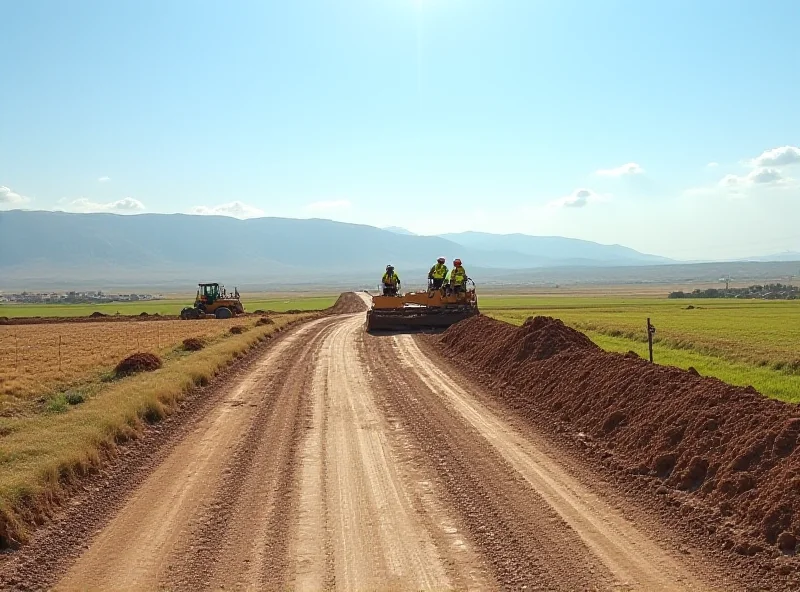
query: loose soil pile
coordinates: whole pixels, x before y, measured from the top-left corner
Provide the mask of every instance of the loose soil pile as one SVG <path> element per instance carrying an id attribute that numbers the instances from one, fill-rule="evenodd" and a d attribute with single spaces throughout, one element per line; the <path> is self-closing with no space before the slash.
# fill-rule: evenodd
<path id="1" fill-rule="evenodd" d="M 480 316 L 459 322 L 437 338 L 445 355 L 475 371 L 500 397 L 532 421 L 552 414 L 592 446 L 599 447 L 628 473 L 652 478 L 660 495 L 674 494 L 687 521 L 700 521 L 702 529 L 718 537 L 723 546 L 746 556 L 761 552 L 793 554 L 800 531 L 800 414 L 797 407 L 765 398 L 752 388 L 733 387 L 713 378 L 702 378 L 696 373 L 651 364 L 637 356 L 608 353 L 599 349 L 586 336 L 549 317 L 529 318 L 521 328 Z"/>
<path id="2" fill-rule="evenodd" d="M 243 326 L 238 325 L 230 327 L 229 331 L 231 334 L 238 335 L 244 333 L 247 329 Z"/>
<path id="3" fill-rule="evenodd" d="M 274 324 L 274 322 L 271 318 L 267 317 L 261 317 L 256 323 L 257 326 L 272 325 Z"/>
<path id="4" fill-rule="evenodd" d="M 366 311 L 367 307 L 363 300 L 354 292 L 347 292 L 341 294 L 334 305 L 329 310 L 330 313 L 335 314 L 352 314 Z"/>
<path id="5" fill-rule="evenodd" d="M 91 318 L 101 318 L 106 317 L 109 315 L 96 311 L 94 312 L 93 312 L 88 316 Z"/>
<path id="6" fill-rule="evenodd" d="M 134 353 L 123 360 L 115 367 L 115 373 L 117 377 L 122 377 L 141 372 L 158 370 L 162 366 L 162 362 L 159 357 L 151 353 Z"/>
<path id="7" fill-rule="evenodd" d="M 185 351 L 199 351 L 205 347 L 204 340 L 197 338 L 188 338 L 183 340 L 182 344 Z"/>

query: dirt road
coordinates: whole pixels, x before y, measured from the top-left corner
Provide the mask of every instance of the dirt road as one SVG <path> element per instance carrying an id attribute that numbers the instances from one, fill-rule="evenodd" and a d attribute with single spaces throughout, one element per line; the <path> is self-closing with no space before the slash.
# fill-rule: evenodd
<path id="1" fill-rule="evenodd" d="M 412 335 L 373 336 L 363 333 L 364 314 L 323 318 L 299 327 L 275 343 L 248 373 L 227 386 L 217 403 L 192 426 L 89 541 L 86 550 L 58 576 L 57 590 L 242 589 L 479 589 L 518 588 L 556 590 L 713 590 L 712 572 L 700 573 L 675 551 L 659 545 L 659 541 L 567 471 L 557 452 L 536 434 L 521 433 L 485 402 L 485 397 L 450 368 L 426 355 Z"/>

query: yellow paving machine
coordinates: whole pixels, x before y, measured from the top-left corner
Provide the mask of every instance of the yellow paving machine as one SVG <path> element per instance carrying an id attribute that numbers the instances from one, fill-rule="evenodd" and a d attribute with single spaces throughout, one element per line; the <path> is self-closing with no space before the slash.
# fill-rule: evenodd
<path id="1" fill-rule="evenodd" d="M 479 313 L 474 281 L 468 279 L 464 288 L 457 291 L 449 285 L 434 289 L 430 283 L 427 291 L 393 295 L 376 295 L 372 297 L 372 304 L 367 312 L 366 331 L 396 331 L 406 329 L 446 328 L 459 321 Z"/>

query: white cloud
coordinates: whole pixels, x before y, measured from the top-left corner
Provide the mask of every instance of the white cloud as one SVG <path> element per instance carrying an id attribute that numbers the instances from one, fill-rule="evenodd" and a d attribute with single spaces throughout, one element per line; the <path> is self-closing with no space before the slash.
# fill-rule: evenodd
<path id="1" fill-rule="evenodd" d="M 756 185 L 772 185 L 784 183 L 788 180 L 782 175 L 780 171 L 774 168 L 769 168 L 763 167 L 754 170 L 743 176 L 732 174 L 727 175 L 718 183 L 724 187 L 742 187 Z"/>
<path id="2" fill-rule="evenodd" d="M 551 202 L 550 206 L 561 207 L 582 208 L 592 202 L 603 201 L 603 197 L 591 190 L 582 188 L 574 191 L 569 195 Z"/>
<path id="3" fill-rule="evenodd" d="M 714 168 L 719 166 L 719 163 L 715 162 L 710 162 L 705 166 L 708 168 Z"/>
<path id="4" fill-rule="evenodd" d="M 689 189 L 685 191 L 685 195 L 712 195 L 722 190 L 730 196 L 744 197 L 757 193 L 755 189 L 776 189 L 781 188 L 794 190 L 799 186 L 797 180 L 786 174 L 784 167 L 800 163 L 800 148 L 792 146 L 784 146 L 765 151 L 757 157 L 749 160 L 745 160 L 741 164 L 751 169 L 745 174 L 727 174 L 714 186 L 704 186 Z M 712 168 L 718 165 L 713 162 L 706 165 Z"/>
<path id="5" fill-rule="evenodd" d="M 111 181 L 111 178 L 108 176 L 103 176 L 97 179 L 98 182 L 103 183 Z"/>
<path id="6" fill-rule="evenodd" d="M 16 205 L 29 202 L 31 200 L 27 197 L 19 194 L 13 191 L 8 187 L 4 186 L 0 186 L 0 204 L 5 205 Z"/>
<path id="7" fill-rule="evenodd" d="M 198 215 L 212 215 L 225 216 L 243 219 L 260 217 L 264 215 L 264 211 L 258 208 L 239 201 L 234 201 L 229 203 L 212 206 L 196 206 L 191 209 L 190 213 Z"/>
<path id="8" fill-rule="evenodd" d="M 103 203 L 93 202 L 86 198 L 79 198 L 68 203 L 67 210 L 80 213 L 134 213 L 146 210 L 144 204 L 140 201 L 131 197 L 126 197 L 113 202 Z"/>
<path id="9" fill-rule="evenodd" d="M 755 167 L 784 166 L 800 164 L 800 148 L 793 146 L 784 146 L 764 151 L 760 156 L 751 161 L 751 165 Z"/>
<path id="10" fill-rule="evenodd" d="M 352 205 L 349 200 L 332 200 L 330 201 L 320 201 L 311 203 L 305 206 L 305 210 L 314 212 L 350 208 Z"/>
<path id="11" fill-rule="evenodd" d="M 639 164 L 631 162 L 615 168 L 609 169 L 603 169 L 596 171 L 596 174 L 600 176 L 615 177 L 630 175 L 643 174 L 644 170 Z"/>

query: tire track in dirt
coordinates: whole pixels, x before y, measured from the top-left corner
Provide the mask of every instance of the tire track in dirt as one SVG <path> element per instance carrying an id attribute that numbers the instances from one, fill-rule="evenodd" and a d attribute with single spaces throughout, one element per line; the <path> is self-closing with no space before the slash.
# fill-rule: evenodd
<path id="1" fill-rule="evenodd" d="M 198 424 L 173 450 L 133 494 L 128 502 L 98 535 L 55 588 L 66 590 L 105 589 L 125 590 L 157 588 L 166 575 L 173 549 L 189 536 L 192 518 L 202 513 L 221 478 L 229 456 L 256 417 L 259 403 L 268 387 L 281 373 L 280 360 L 291 360 L 293 352 L 302 347 L 303 341 L 321 325 L 330 324 L 333 319 L 318 319 L 303 326 L 271 348 L 257 364 Z"/>
<path id="2" fill-rule="evenodd" d="M 297 487 L 297 458 L 309 409 L 308 393 L 311 381 L 309 370 L 314 365 L 314 353 L 337 324 L 328 324 L 305 342 L 301 350 L 285 356 L 277 364 L 280 371 L 265 388 L 258 412 L 223 472 L 224 476 L 207 510 L 193 519 L 194 528 L 191 536 L 173 551 L 170 563 L 176 567 L 168 575 L 168 588 L 173 589 L 252 589 L 277 588 L 285 580 L 290 563 L 286 553 L 291 531 L 297 519 L 296 491 Z"/>
<path id="3" fill-rule="evenodd" d="M 314 378 L 311 428 L 303 453 L 304 465 L 301 471 L 300 516 L 297 540 L 292 554 L 296 559 L 296 574 L 292 587 L 299 589 L 441 589 L 453 586 L 452 574 L 470 571 L 478 561 L 462 541 L 458 548 L 442 544 L 443 538 L 434 531 L 452 520 L 411 477 L 406 465 L 411 459 L 399 459 L 398 448 L 402 445 L 390 433 L 389 425 L 376 405 L 362 354 L 363 317 L 359 315 L 334 328 L 319 353 Z"/>
<path id="4" fill-rule="evenodd" d="M 371 350 L 370 367 L 375 385 L 387 414 L 403 424 L 422 453 L 416 464 L 426 464 L 434 474 L 433 481 L 445 503 L 452 508 L 466 535 L 473 540 L 502 587 L 520 589 L 576 590 L 609 589 L 612 577 L 546 503 L 488 446 L 482 436 L 464 422 L 410 369 L 399 363 L 394 337 L 369 337 L 366 346 Z"/>
<path id="5" fill-rule="evenodd" d="M 521 475 L 539 498 L 543 499 L 580 540 L 592 556 L 596 557 L 613 577 L 611 584 L 614 588 L 658 590 L 694 590 L 711 588 L 708 584 L 699 580 L 674 557 L 638 530 L 615 510 L 571 476 L 530 437 L 522 436 L 484 405 L 456 380 L 424 355 L 410 335 L 393 337 L 393 349 L 401 364 L 449 407 L 452 414 L 456 415 L 484 439 L 484 445 L 488 442 L 505 463 Z"/>

